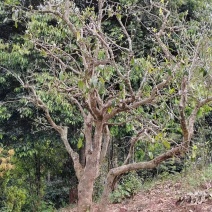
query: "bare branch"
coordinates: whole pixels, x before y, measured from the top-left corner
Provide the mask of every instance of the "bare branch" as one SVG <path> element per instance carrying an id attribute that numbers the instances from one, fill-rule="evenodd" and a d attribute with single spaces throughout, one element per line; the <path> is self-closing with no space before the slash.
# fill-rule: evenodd
<path id="1" fill-rule="evenodd" d="M 129 52 L 132 52 L 132 40 L 127 31 L 120 18 L 117 18 L 118 21 L 121 26 L 123 31 L 127 38 L 129 46 Z"/>
<path id="2" fill-rule="evenodd" d="M 136 108 L 140 106 L 140 105 L 149 104 L 153 102 L 153 100 L 155 100 L 156 95 L 157 97 L 157 92 L 159 91 L 167 85 L 169 84 L 172 78 L 171 76 L 168 76 L 166 80 L 164 80 L 160 83 L 154 86 L 151 93 L 150 97 L 143 99 L 137 102 L 133 103 L 131 107 L 134 108 Z"/>
<path id="3" fill-rule="evenodd" d="M 131 143 L 130 147 L 129 152 L 126 159 L 125 160 L 123 164 L 124 165 L 128 164 L 129 161 L 132 156 L 133 150 L 136 143 L 143 135 L 143 134 L 145 131 L 145 129 L 143 129 L 139 131 L 136 135 L 137 136 L 132 137 L 130 140 L 130 145 Z"/>
<path id="4" fill-rule="evenodd" d="M 148 169 L 152 169 L 156 167 L 162 162 L 168 159 L 176 156 L 180 156 L 182 154 L 187 151 L 187 149 L 184 144 L 186 143 L 182 143 L 182 144 L 162 154 L 158 156 L 152 160 L 151 161 L 134 163 L 129 164 L 120 166 L 116 168 L 111 169 L 108 174 L 107 177 L 107 183 L 104 189 L 102 197 L 101 202 L 100 204 L 104 204 L 108 199 L 108 195 L 113 189 L 116 178 L 121 175 L 128 172 L 136 170 Z"/>
<path id="5" fill-rule="evenodd" d="M 58 17 L 65 21 L 69 28 L 74 34 L 75 38 L 77 35 L 77 31 L 74 25 L 74 24 L 71 23 L 69 19 L 70 11 L 70 1 L 68 0 L 66 0 L 64 5 L 65 9 L 64 14 L 60 13 L 58 10 L 53 9 L 51 4 L 52 3 L 48 2 L 48 5 L 44 6 L 41 11 L 40 9 L 39 11 L 40 13 L 44 13 L 53 14 Z"/>
<path id="6" fill-rule="evenodd" d="M 100 110 L 98 106 L 102 106 L 101 105 L 101 101 L 100 103 L 99 101 L 100 105 L 97 104 L 98 99 L 97 94 L 97 93 L 94 89 L 94 91 L 90 93 L 89 97 L 89 101 L 90 109 L 91 109 L 93 113 L 95 118 L 99 119 L 103 119 L 102 118 L 101 108 Z"/>
<path id="7" fill-rule="evenodd" d="M 210 97 L 209 97 L 205 99 L 198 102 L 196 106 L 193 110 L 191 114 L 188 119 L 188 127 L 190 134 L 190 138 L 193 135 L 194 127 L 195 120 L 198 112 L 201 107 L 209 103 L 210 102 L 212 102 L 212 96 Z"/>
<path id="8" fill-rule="evenodd" d="M 98 30 L 101 30 L 101 26 L 103 11 L 103 7 L 105 0 L 98 0 L 98 22 L 97 20 L 98 25 L 97 23 Z"/>
<path id="9" fill-rule="evenodd" d="M 1 69 L 4 70 L 10 74 L 11 74 L 23 87 L 25 83 L 24 82 L 20 77 L 20 76 L 13 71 L 11 71 L 8 69 L 2 66 L 0 66 Z"/>
<path id="10" fill-rule="evenodd" d="M 185 114 L 185 109 L 187 98 L 187 80 L 188 80 L 186 76 L 184 77 L 183 78 L 181 84 L 181 89 L 180 93 L 181 97 L 179 107 L 180 112 L 180 116 L 181 128 L 183 132 L 184 139 L 188 140 L 189 132 L 187 126 L 187 124 Z"/>
<path id="11" fill-rule="evenodd" d="M 48 54 L 61 64 L 64 70 L 69 69 L 74 73 L 78 75 L 80 75 L 80 72 L 79 72 L 72 67 L 68 65 L 65 64 L 60 58 L 53 54 L 53 52 L 43 45 L 36 41 L 33 43 L 38 46 L 45 50 L 47 54 Z M 40 51 L 40 49 L 36 48 L 36 49 Z"/>
<path id="12" fill-rule="evenodd" d="M 86 115 L 84 110 L 83 110 L 82 106 L 78 100 L 69 94 L 68 96 L 70 100 L 74 102 L 76 104 L 80 111 L 84 119 L 85 119 Z"/>

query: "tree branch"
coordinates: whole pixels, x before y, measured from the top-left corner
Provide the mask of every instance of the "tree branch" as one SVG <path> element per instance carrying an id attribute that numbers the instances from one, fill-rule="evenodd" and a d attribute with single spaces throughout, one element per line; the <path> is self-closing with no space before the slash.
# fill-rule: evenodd
<path id="1" fill-rule="evenodd" d="M 76 104 L 80 111 L 82 116 L 83 116 L 84 120 L 86 116 L 84 109 L 83 110 L 82 106 L 79 101 L 75 98 L 69 95 L 68 97 L 69 97 L 71 101 L 72 101 Z"/>
<path id="2" fill-rule="evenodd" d="M 101 30 L 101 23 L 103 14 L 103 10 L 104 0 L 98 0 L 98 20 L 97 21 L 98 25 L 97 23 L 98 30 L 102 31 Z"/>
<path id="3" fill-rule="evenodd" d="M 181 83 L 181 88 L 180 93 L 181 97 L 179 106 L 180 118 L 181 128 L 183 132 L 184 139 L 186 139 L 185 142 L 189 141 L 188 140 L 189 133 L 186 120 L 185 113 L 185 109 L 187 98 L 187 84 L 188 80 L 186 76 L 184 76 Z"/>
<path id="4" fill-rule="evenodd" d="M 130 140 L 130 145 L 131 143 L 130 147 L 129 152 L 126 159 L 125 160 L 123 164 L 124 165 L 128 164 L 129 161 L 132 156 L 133 150 L 136 143 L 141 137 L 142 135 L 145 131 L 145 129 L 143 129 L 139 131 L 136 135 L 137 136 L 132 137 Z"/>
<path id="5" fill-rule="evenodd" d="M 127 31 L 120 18 L 117 17 L 117 19 L 119 23 L 120 24 L 123 31 L 127 38 L 129 46 L 129 52 L 132 52 L 132 40 Z"/>
<path id="6" fill-rule="evenodd" d="M 80 75 L 80 72 L 79 72 L 72 67 L 68 65 L 65 64 L 60 58 L 53 54 L 53 52 L 43 45 L 39 43 L 36 41 L 34 43 L 46 51 L 47 55 L 48 54 L 61 64 L 64 70 L 67 69 L 69 69 L 74 73 L 78 75 Z M 36 49 L 39 51 L 40 51 L 37 47 Z"/>
<path id="7" fill-rule="evenodd" d="M 48 107 L 45 104 L 39 97 L 36 93 L 35 88 L 27 84 L 26 83 L 23 87 L 28 90 L 32 93 L 32 96 L 31 100 L 37 107 L 42 109 L 45 113 L 45 116 L 48 121 L 52 127 L 54 129 L 59 133 L 64 144 L 67 150 L 73 161 L 76 174 L 77 178 L 79 179 L 81 178 L 83 169 L 79 161 L 79 156 L 71 147 L 68 141 L 67 135 L 68 133 L 68 127 L 66 127 L 58 126 L 53 120 L 50 115 Z"/>

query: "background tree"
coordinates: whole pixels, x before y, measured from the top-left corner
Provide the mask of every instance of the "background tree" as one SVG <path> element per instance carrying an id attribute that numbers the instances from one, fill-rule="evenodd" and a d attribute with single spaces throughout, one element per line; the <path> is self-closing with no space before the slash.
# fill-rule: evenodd
<path id="1" fill-rule="evenodd" d="M 32 208 L 36 211 L 44 210 L 44 207 L 49 207 L 49 203 L 54 205 L 57 208 L 66 203 L 69 204 L 69 192 L 70 188 L 75 187 L 76 182 L 76 178 L 73 172 L 72 164 L 69 156 L 65 151 L 63 147 L 58 141 L 58 137 L 50 127 L 46 126 L 42 123 L 43 117 L 43 113 L 32 105 L 26 105 L 25 101 L 21 101 L 24 94 L 26 94 L 24 90 L 20 88 L 20 85 L 12 75 L 8 75 L 6 71 L 1 68 L 0 75 L 0 137 L 2 145 L 15 150 L 15 170 L 3 178 L 0 188 L 1 191 L 0 210 L 4 210 L 8 206 L 13 207 L 16 203 L 11 199 L 19 199 L 21 203 L 19 210 L 28 211 Z M 1 44 L 6 43 L 10 45 L 2 46 L 1 65 L 3 65 L 11 70 L 16 70 L 16 74 L 22 75 L 26 74 L 27 69 L 34 68 L 35 60 L 43 60 L 34 50 L 28 56 L 20 54 L 15 49 L 19 44 L 25 42 L 21 37 L 26 29 L 26 23 L 24 19 L 16 20 L 18 8 L 12 7 L 3 0 L 0 4 L 1 11 L 0 20 L 0 34 Z M 72 141 L 77 149 L 77 138 L 73 135 L 77 133 L 76 128 L 72 123 Z M 29 197 L 22 202 L 17 195 L 19 193 Z M 33 1 L 35 9 L 43 1 L 37 2 Z M 29 4 L 26 0 L 24 6 L 28 8 Z M 10 54 L 4 56 L 4 51 Z M 14 194 L 13 198 L 10 197 Z"/>

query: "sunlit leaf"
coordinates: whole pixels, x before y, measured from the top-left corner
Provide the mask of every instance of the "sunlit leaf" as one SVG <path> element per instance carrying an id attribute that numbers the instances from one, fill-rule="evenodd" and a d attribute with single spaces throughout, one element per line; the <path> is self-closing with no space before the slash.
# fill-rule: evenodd
<path id="1" fill-rule="evenodd" d="M 166 141 L 168 140 L 163 140 L 162 142 L 164 146 L 168 149 L 172 148 L 171 147 L 170 142 Z"/>
<path id="2" fill-rule="evenodd" d="M 155 158 L 154 157 L 152 152 L 148 152 L 149 158 L 151 159 Z"/>
<path id="3" fill-rule="evenodd" d="M 81 35 L 80 31 L 77 31 L 76 35 L 77 33 L 76 37 L 77 35 L 77 41 L 79 41 L 81 37 Z"/>
<path id="4" fill-rule="evenodd" d="M 77 146 L 78 149 L 82 148 L 83 144 L 83 139 L 80 137 L 78 141 Z"/>
<path id="5" fill-rule="evenodd" d="M 84 85 L 85 85 L 84 81 L 80 80 L 79 82 L 78 80 L 78 86 L 82 91 L 84 89 Z"/>

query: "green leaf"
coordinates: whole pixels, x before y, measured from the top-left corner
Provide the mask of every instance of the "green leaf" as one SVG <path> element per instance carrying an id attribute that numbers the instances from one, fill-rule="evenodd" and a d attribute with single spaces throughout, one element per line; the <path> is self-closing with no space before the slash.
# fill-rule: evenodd
<path id="1" fill-rule="evenodd" d="M 13 21 L 17 21 L 19 13 L 19 11 L 18 10 L 14 10 L 13 14 L 12 15 L 12 19 Z"/>
<path id="2" fill-rule="evenodd" d="M 98 82 L 98 78 L 95 76 L 93 76 L 90 80 L 91 85 L 94 87 L 96 87 Z"/>
<path id="3" fill-rule="evenodd" d="M 189 74 L 188 70 L 185 70 L 184 72 L 185 76 L 189 76 Z"/>
<path id="4" fill-rule="evenodd" d="M 3 21 L 3 23 L 7 22 L 8 18 L 7 16 Z"/>
<path id="5" fill-rule="evenodd" d="M 202 67 L 200 70 L 200 73 L 204 74 L 203 75 L 204 78 L 207 74 L 208 73 L 207 70 Z"/>
<path id="6" fill-rule="evenodd" d="M 81 37 L 81 33 L 78 31 L 76 32 L 77 36 L 76 34 L 77 38 L 77 41 L 79 41 Z"/>
<path id="7" fill-rule="evenodd" d="M 133 57 L 132 60 L 131 59 L 130 63 L 133 67 L 135 64 L 135 59 Z"/>
<path id="8" fill-rule="evenodd" d="M 109 114 L 112 112 L 112 108 L 110 106 L 107 111 Z"/>
<path id="9" fill-rule="evenodd" d="M 196 151 L 192 151 L 192 153 L 191 158 L 194 159 L 196 158 Z"/>
<path id="10" fill-rule="evenodd" d="M 84 85 L 85 85 L 84 81 L 80 80 L 79 82 L 78 80 L 78 86 L 82 91 L 84 89 Z"/>
<path id="11" fill-rule="evenodd" d="M 77 144 L 77 148 L 80 149 L 83 145 L 83 139 L 80 137 Z"/>
<path id="12" fill-rule="evenodd" d="M 198 149 L 197 145 L 193 145 L 192 149 L 195 150 L 197 150 Z"/>
<path id="13" fill-rule="evenodd" d="M 118 13 L 116 16 L 117 16 L 117 19 L 121 20 L 121 16 L 122 18 L 121 14 Z"/>
<path id="14" fill-rule="evenodd" d="M 102 77 L 99 79 L 102 84 L 106 83 L 105 82 L 105 81 Z"/>
<path id="15" fill-rule="evenodd" d="M 170 149 L 171 145 L 170 144 L 167 140 L 163 140 L 162 142 L 164 146 L 168 149 Z"/>
<path id="16" fill-rule="evenodd" d="M 98 53 L 98 57 L 99 61 L 100 59 L 104 59 L 105 57 L 105 51 L 103 50 L 99 50 Z"/>
<path id="17" fill-rule="evenodd" d="M 167 70 L 169 71 L 167 71 L 170 76 L 172 75 L 172 73 L 170 69 Z"/>
<path id="18" fill-rule="evenodd" d="M 169 94 L 171 94 L 175 93 L 175 88 L 171 88 L 169 91 Z"/>
<path id="19" fill-rule="evenodd" d="M 40 52 L 42 56 L 46 57 L 47 55 L 46 51 L 42 49 Z"/>
<path id="20" fill-rule="evenodd" d="M 152 152 L 148 152 L 148 154 L 151 160 L 152 158 L 153 160 L 153 156 L 154 157 Z"/>
<path id="21" fill-rule="evenodd" d="M 62 81 L 63 81 L 65 77 L 64 76 L 63 71 L 60 71 L 59 75 L 59 79 Z"/>
<path id="22" fill-rule="evenodd" d="M 15 21 L 15 28 L 18 28 L 18 23 L 19 22 Z"/>
<path id="23" fill-rule="evenodd" d="M 162 139 L 163 137 L 163 133 L 161 132 L 162 133 L 158 133 L 155 137 L 155 141 L 158 141 Z"/>
<path id="24" fill-rule="evenodd" d="M 126 123 L 126 132 L 128 132 L 133 131 L 134 127 L 131 123 Z"/>

